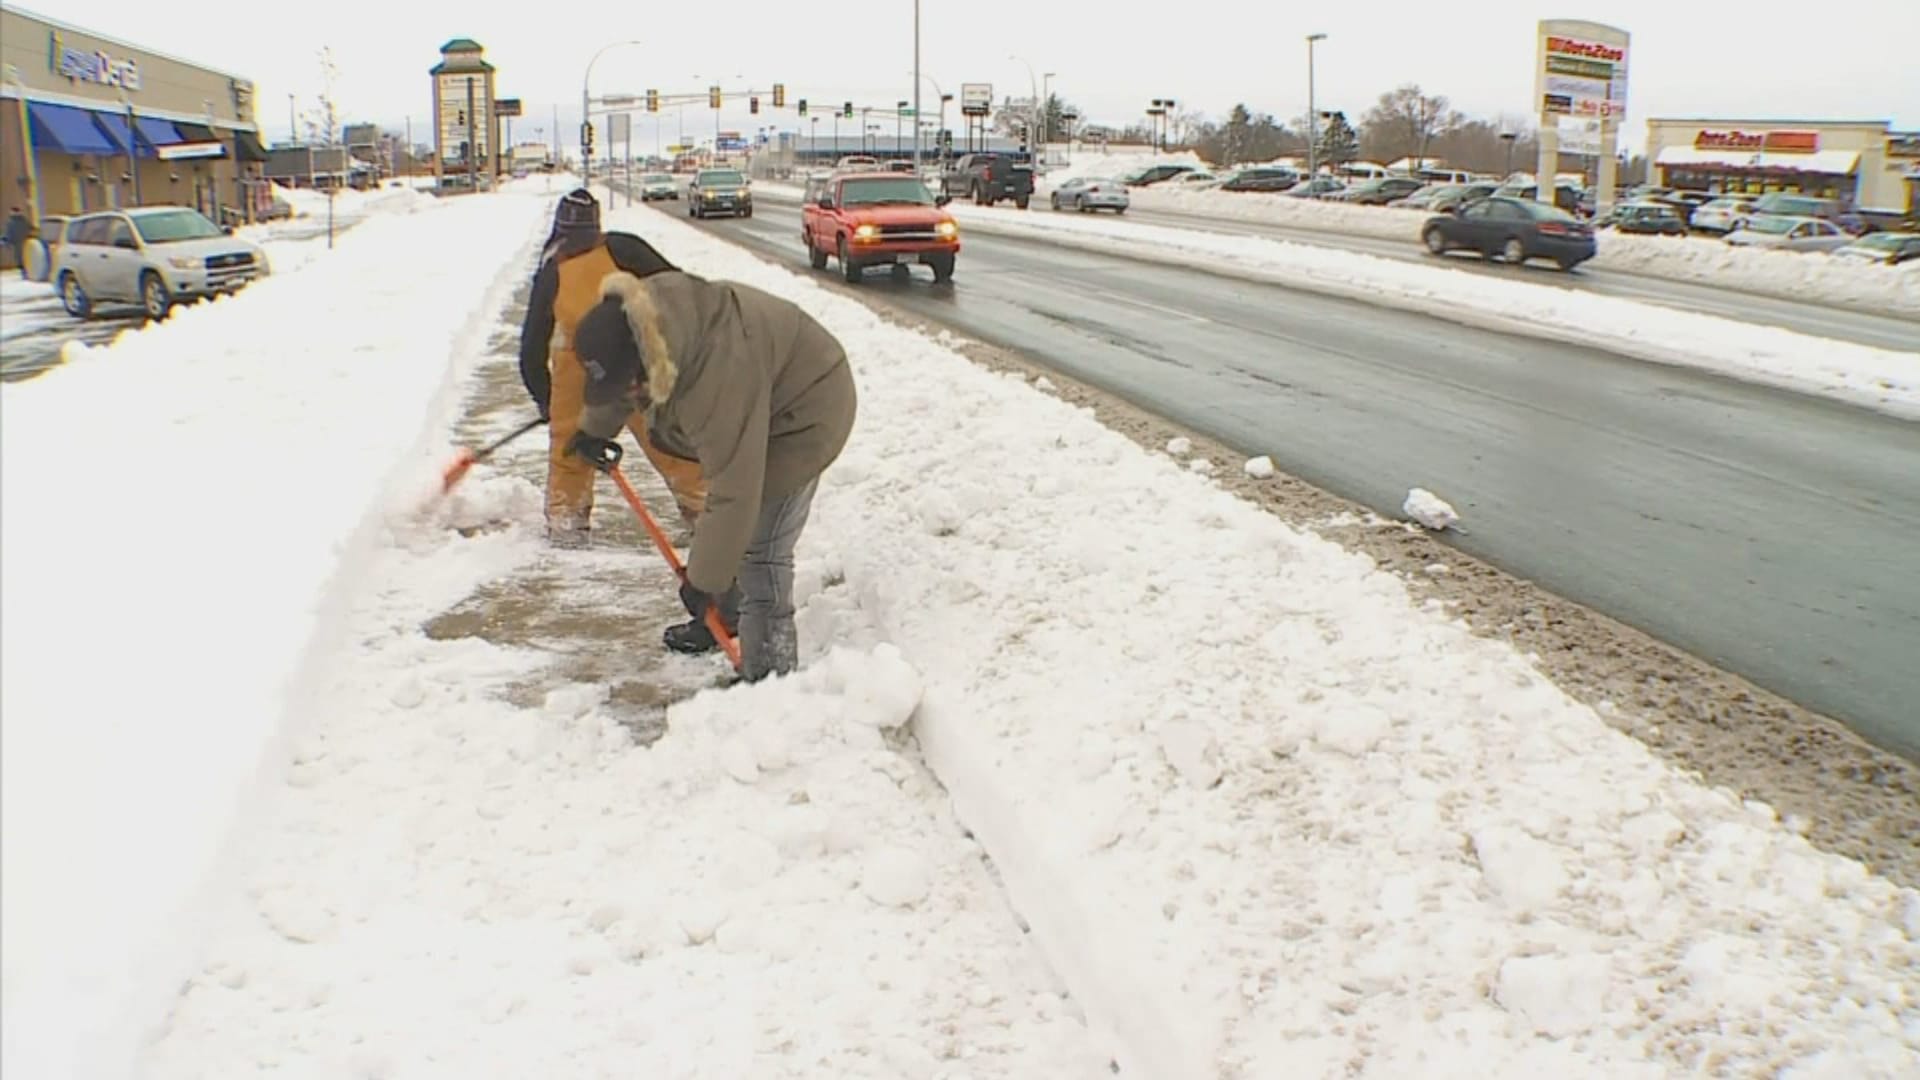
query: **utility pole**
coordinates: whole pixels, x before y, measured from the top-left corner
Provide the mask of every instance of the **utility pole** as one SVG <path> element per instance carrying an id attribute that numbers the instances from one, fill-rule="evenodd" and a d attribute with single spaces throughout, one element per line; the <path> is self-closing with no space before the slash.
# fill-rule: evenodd
<path id="1" fill-rule="evenodd" d="M 1315 43 L 1326 38 L 1326 33 L 1314 33 L 1307 36 L 1309 83 L 1309 168 L 1308 179 L 1310 183 L 1317 177 L 1317 107 L 1315 99 L 1314 48 Z"/>
<path id="2" fill-rule="evenodd" d="M 475 109 L 475 90 L 473 77 L 469 76 L 465 79 L 466 87 L 467 108 L 466 117 L 466 146 L 470 193 L 477 193 L 477 169 L 478 149 L 476 136 L 477 120 Z"/>
<path id="3" fill-rule="evenodd" d="M 301 141 L 297 130 L 296 111 L 296 95 L 289 92 L 289 143 L 297 145 Z"/>
<path id="4" fill-rule="evenodd" d="M 920 0 L 914 0 L 914 17 L 913 21 L 914 41 L 914 79 L 913 112 L 915 120 L 915 142 L 913 159 L 914 173 L 917 179 L 922 173 L 922 149 L 921 126 L 920 22 L 921 8 Z"/>

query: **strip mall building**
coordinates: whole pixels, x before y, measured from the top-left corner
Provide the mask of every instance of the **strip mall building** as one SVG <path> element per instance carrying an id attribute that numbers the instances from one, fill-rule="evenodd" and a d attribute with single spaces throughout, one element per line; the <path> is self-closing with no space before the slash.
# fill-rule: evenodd
<path id="1" fill-rule="evenodd" d="M 1649 123 L 1649 156 L 1658 171 L 1658 182 L 1678 189 L 1751 194 L 1793 192 L 1841 199 L 1865 210 L 1912 214 L 1920 213 L 1920 133 L 1893 131 L 1886 121 L 1832 121 L 1651 119 Z"/>
<path id="2" fill-rule="evenodd" d="M 170 204 L 196 207 L 221 222 L 247 221 L 271 199 L 260 169 L 268 157 L 257 136 L 252 82 L 234 75 L 192 64 L 8 6 L 0 9 L 0 152 L 0 214 L 19 204 L 37 223 L 42 215 L 75 213 L 119 206 Z"/>

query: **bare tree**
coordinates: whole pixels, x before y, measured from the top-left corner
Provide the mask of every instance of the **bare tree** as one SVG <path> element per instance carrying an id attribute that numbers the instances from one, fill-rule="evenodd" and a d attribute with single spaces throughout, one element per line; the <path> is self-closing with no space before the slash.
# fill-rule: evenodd
<path id="1" fill-rule="evenodd" d="M 1463 123 L 1462 115 L 1452 109 L 1446 96 L 1425 94 L 1417 84 L 1405 84 L 1382 95 L 1363 120 L 1369 151 L 1384 162 L 1410 156 L 1423 163 L 1434 138 Z"/>
<path id="2" fill-rule="evenodd" d="M 315 105 L 308 109 L 303 119 L 309 144 L 330 147 L 339 145 L 340 127 L 335 95 L 335 89 L 338 79 L 338 69 L 329 45 L 321 48 L 318 54 L 318 68 L 321 80 L 321 92 Z"/>

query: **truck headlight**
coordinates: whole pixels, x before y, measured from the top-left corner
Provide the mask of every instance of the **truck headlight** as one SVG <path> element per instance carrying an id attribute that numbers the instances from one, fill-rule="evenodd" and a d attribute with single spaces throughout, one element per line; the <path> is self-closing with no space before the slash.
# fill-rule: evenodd
<path id="1" fill-rule="evenodd" d="M 877 226 L 870 224 L 863 224 L 856 227 L 854 234 L 857 239 L 867 240 L 872 239 L 878 236 L 879 231 Z"/>
<path id="2" fill-rule="evenodd" d="M 168 264 L 173 268 L 177 270 L 189 270 L 194 268 L 199 260 L 193 258 L 182 256 L 173 256 L 168 258 Z"/>
<path id="3" fill-rule="evenodd" d="M 935 231 L 938 236 L 945 237 L 952 237 L 957 236 L 958 228 L 956 223 L 951 221 L 943 221 L 936 224 Z"/>

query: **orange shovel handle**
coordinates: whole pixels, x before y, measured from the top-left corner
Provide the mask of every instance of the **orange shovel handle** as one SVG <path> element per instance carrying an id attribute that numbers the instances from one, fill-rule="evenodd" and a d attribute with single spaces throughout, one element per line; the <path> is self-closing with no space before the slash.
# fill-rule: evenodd
<path id="1" fill-rule="evenodd" d="M 655 545 L 678 579 L 685 583 L 686 570 L 676 551 L 629 481 L 617 466 L 607 470 L 615 482 L 625 500 L 636 514 Z M 728 631 L 716 607 L 710 605 L 705 612 L 705 624 L 737 672 L 743 666 L 738 642 Z"/>

